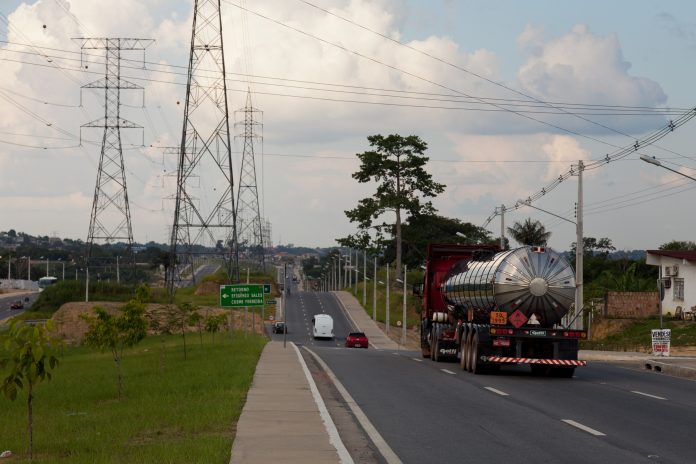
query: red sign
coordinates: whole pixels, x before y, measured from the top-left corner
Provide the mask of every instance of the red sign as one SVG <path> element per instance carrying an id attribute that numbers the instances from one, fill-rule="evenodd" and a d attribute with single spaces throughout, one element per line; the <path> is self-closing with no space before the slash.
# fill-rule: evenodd
<path id="1" fill-rule="evenodd" d="M 508 319 L 513 325 L 516 329 L 520 327 L 526 323 L 528 319 L 520 310 L 517 310 L 511 314 Z"/>

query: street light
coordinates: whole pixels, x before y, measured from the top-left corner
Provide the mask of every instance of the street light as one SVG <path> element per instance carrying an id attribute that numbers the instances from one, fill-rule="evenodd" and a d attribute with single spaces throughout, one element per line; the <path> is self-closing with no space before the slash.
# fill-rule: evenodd
<path id="1" fill-rule="evenodd" d="M 664 165 L 658 160 L 654 157 L 650 157 L 646 155 L 640 155 L 640 159 L 646 162 L 668 170 L 688 178 L 692 180 L 696 181 L 696 178 L 690 176 L 668 167 Z"/>

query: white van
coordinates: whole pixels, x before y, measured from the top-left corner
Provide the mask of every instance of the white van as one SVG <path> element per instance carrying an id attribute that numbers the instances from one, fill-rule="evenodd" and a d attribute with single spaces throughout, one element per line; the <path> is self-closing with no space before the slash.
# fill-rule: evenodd
<path id="1" fill-rule="evenodd" d="M 334 339 L 333 325 L 333 321 L 332 317 L 326 314 L 317 314 L 312 317 L 313 335 L 314 339 L 321 338 L 327 338 Z"/>

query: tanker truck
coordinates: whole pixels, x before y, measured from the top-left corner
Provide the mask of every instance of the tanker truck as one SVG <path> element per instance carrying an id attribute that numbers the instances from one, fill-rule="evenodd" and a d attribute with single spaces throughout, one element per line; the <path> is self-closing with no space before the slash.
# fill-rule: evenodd
<path id="1" fill-rule="evenodd" d="M 421 341 L 422 355 L 435 361 L 458 360 L 461 369 L 477 374 L 496 371 L 503 365 L 529 364 L 533 374 L 560 377 L 572 377 L 576 367 L 586 365 L 586 361 L 578 360 L 578 342 L 586 337 L 586 331 L 564 328 L 561 323 L 574 302 L 575 288 L 575 273 L 564 257 L 550 248 L 526 246 L 510 250 L 501 251 L 494 246 L 447 244 L 429 244 L 427 254 L 427 265 L 423 284 L 414 286 L 414 293 L 422 298 Z"/>

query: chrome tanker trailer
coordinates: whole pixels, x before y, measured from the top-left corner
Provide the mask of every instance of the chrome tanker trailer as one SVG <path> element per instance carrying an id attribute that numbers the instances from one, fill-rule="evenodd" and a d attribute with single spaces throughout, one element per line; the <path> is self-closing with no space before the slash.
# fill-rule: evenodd
<path id="1" fill-rule="evenodd" d="M 491 246 L 441 245 L 429 245 L 425 281 L 422 289 L 423 305 L 421 328 L 421 345 L 424 357 L 430 357 L 434 360 L 457 359 L 462 369 L 477 373 L 507 364 L 530 364 L 533 372 L 571 377 L 576 367 L 586 363 L 577 359 L 578 341 L 586 337 L 585 331 L 569 330 L 561 325 L 562 319 L 570 310 L 575 294 L 575 278 L 573 270 L 563 256 L 549 248 L 527 246 L 502 252 Z"/>

